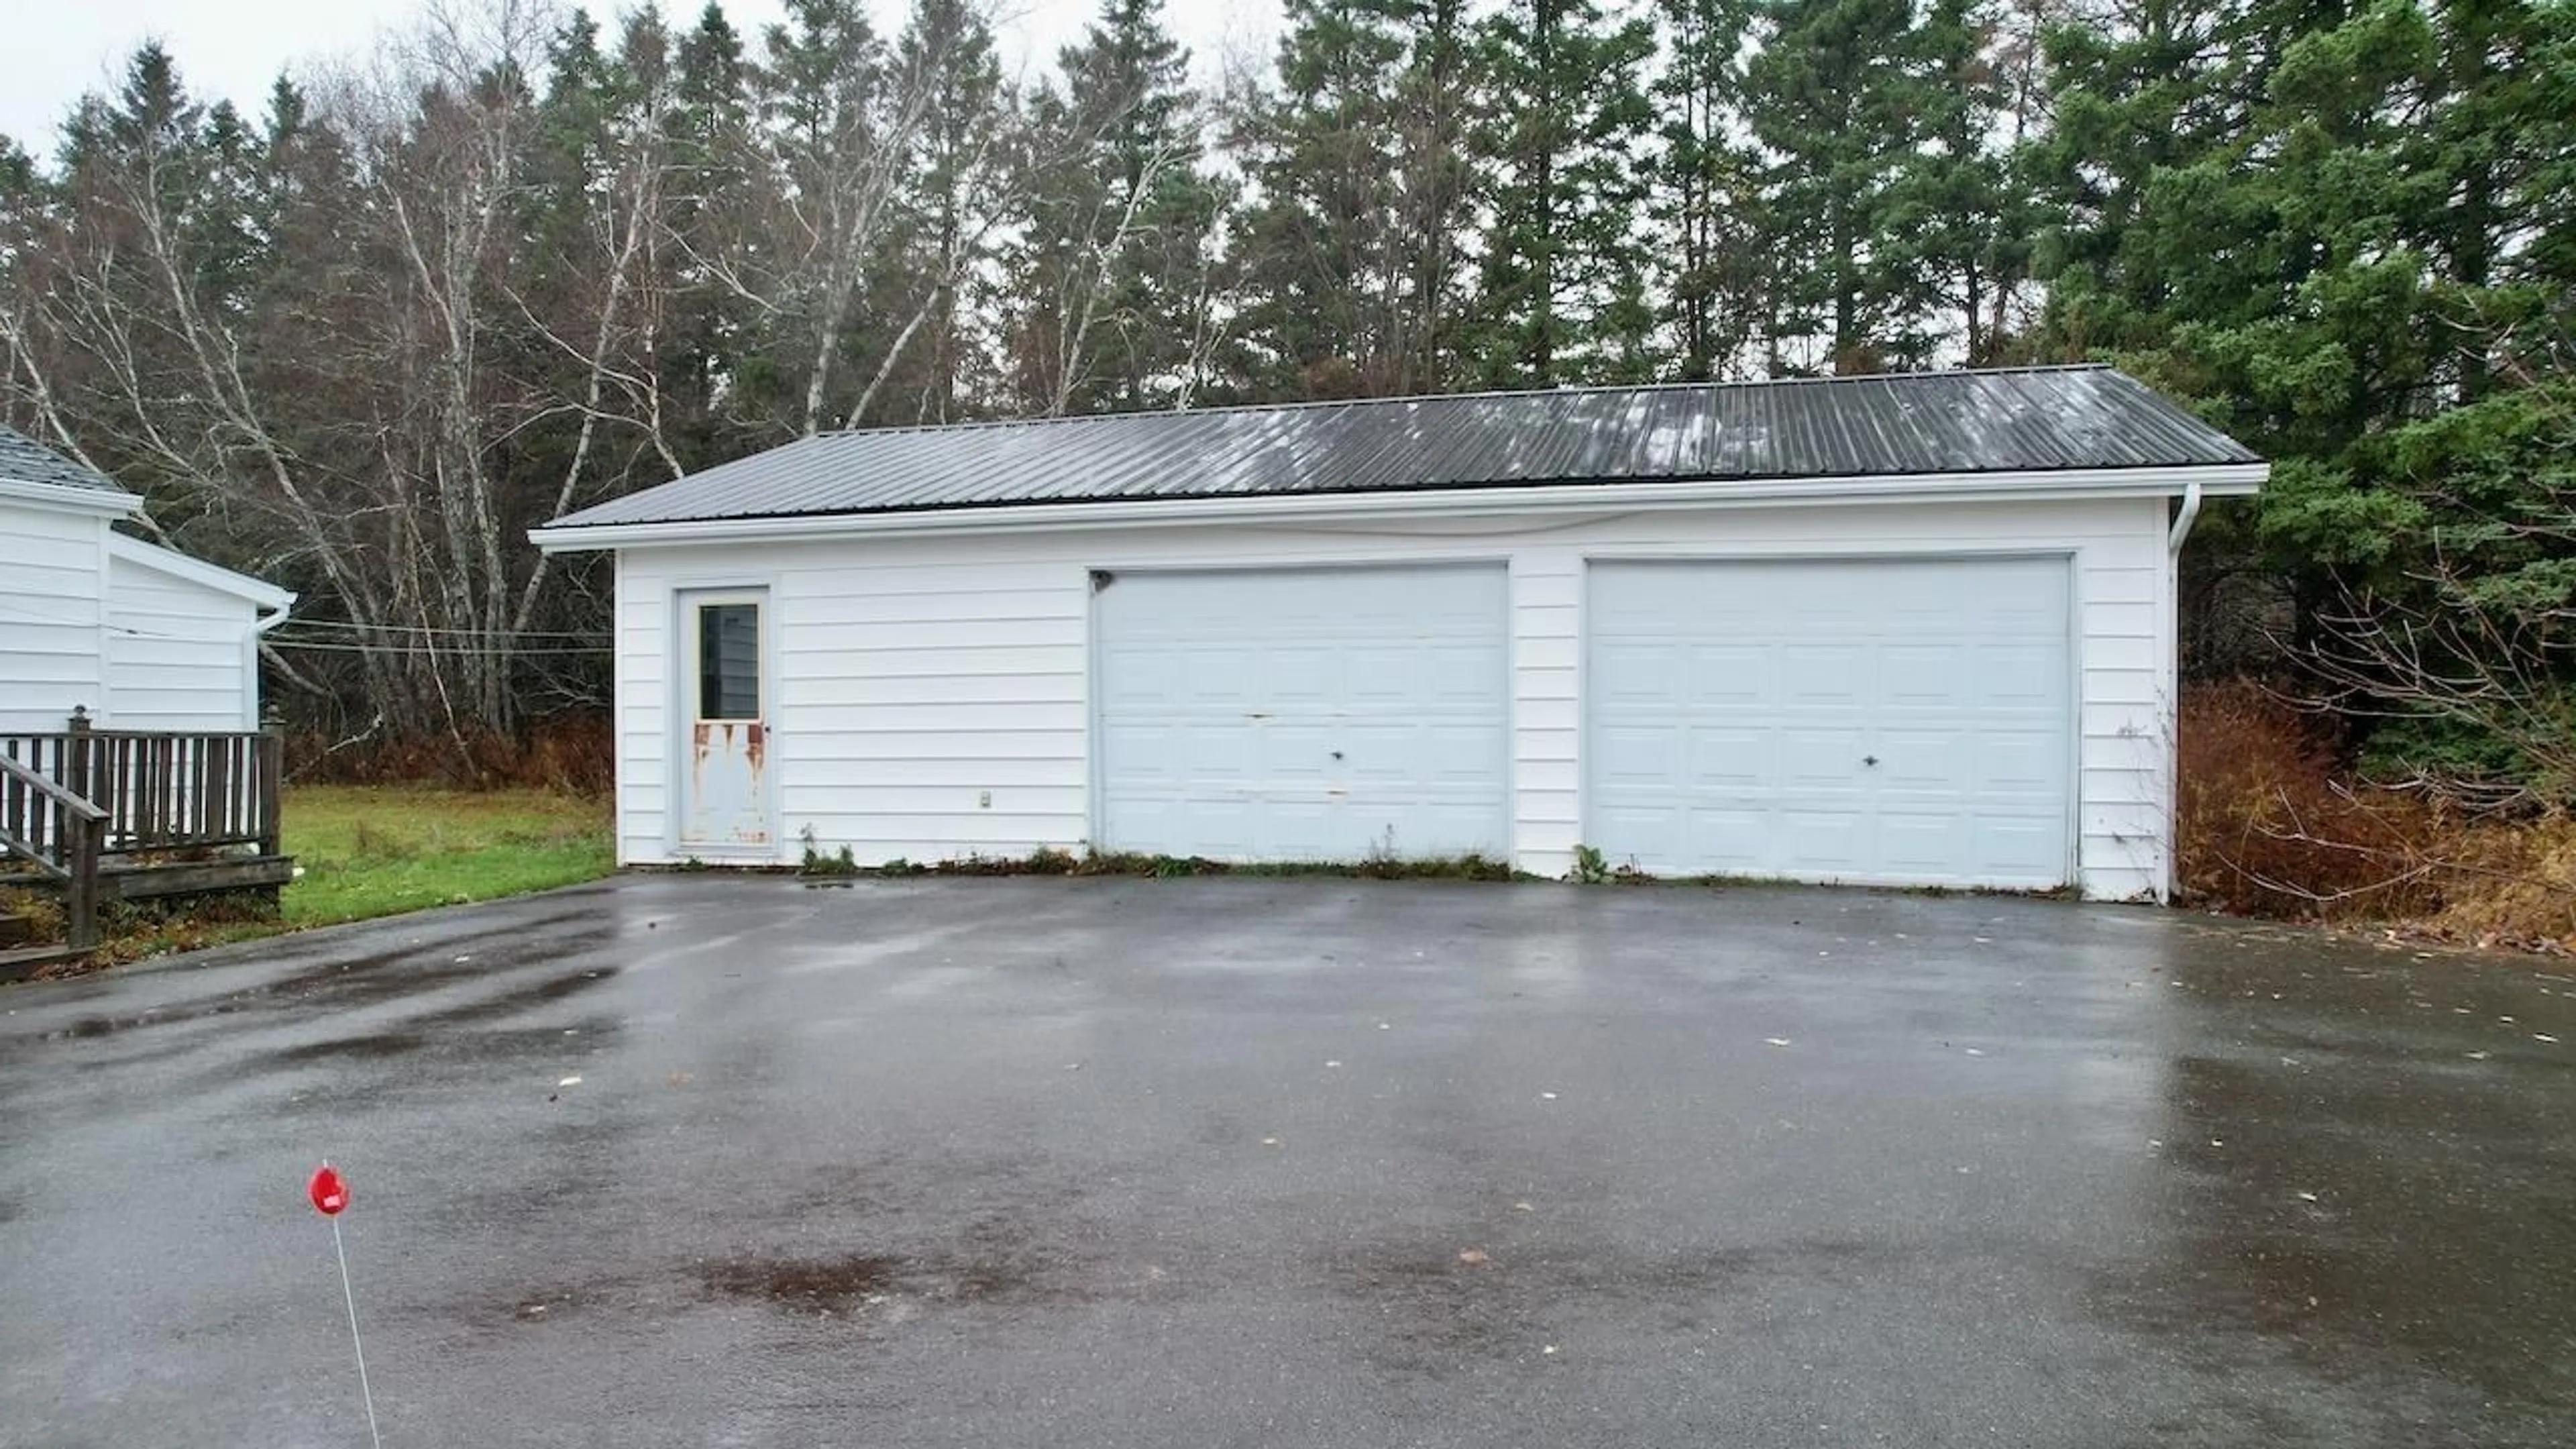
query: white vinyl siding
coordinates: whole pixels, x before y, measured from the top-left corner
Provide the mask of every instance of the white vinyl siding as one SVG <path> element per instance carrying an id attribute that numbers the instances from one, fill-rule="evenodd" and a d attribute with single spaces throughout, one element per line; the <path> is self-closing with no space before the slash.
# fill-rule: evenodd
<path id="1" fill-rule="evenodd" d="M 617 755 L 616 792 L 621 854 L 629 854 L 629 841 L 652 840 L 652 848 L 630 854 L 637 861 L 673 860 L 671 795 L 675 787 L 681 731 L 673 725 L 677 666 L 671 653 L 678 643 L 670 629 L 676 607 L 669 573 L 654 575 L 649 583 L 631 573 L 631 557 L 621 553 L 617 559 L 617 581 L 614 605 L 613 708 Z"/>
<path id="2" fill-rule="evenodd" d="M 148 564 L 120 555 L 111 558 L 106 656 L 110 683 L 108 706 L 115 729 L 163 731 L 233 731 L 257 728 L 256 674 L 251 640 L 259 612 L 247 599 L 151 568 Z"/>
<path id="3" fill-rule="evenodd" d="M 101 716 L 107 707 L 103 659 L 107 521 L 96 513 L 46 508 L 0 498 L 0 730 L 60 730 L 76 705 Z"/>
<path id="4" fill-rule="evenodd" d="M 1039 845 L 1079 850 L 1090 841 L 1090 571 L 1468 562 L 1504 565 L 1509 581 L 1512 855 L 1522 870 L 1561 876 L 1582 837 L 1581 688 L 1585 575 L 1589 564 L 1621 559 L 2057 554 L 2072 558 L 2080 771 L 2076 823 L 2080 886 L 2091 896 L 2124 898 L 2162 891 L 2172 730 L 2172 604 L 2164 499 L 2118 500 L 1799 505 L 1598 514 L 1586 519 L 1381 520 L 1356 526 L 1215 524 L 631 547 L 620 551 L 618 612 L 619 852 L 628 863 L 675 862 L 670 832 L 672 595 L 679 588 L 769 586 L 781 644 L 770 754 L 781 779 L 782 861 L 795 859 L 805 830 L 827 851 L 847 845 L 862 863 L 1024 854 Z"/>
<path id="5" fill-rule="evenodd" d="M 1552 542 L 1513 551 L 1510 558 L 1512 597 L 1514 803 L 1518 858 L 1524 868 L 1560 875 L 1570 868 L 1582 824 L 1580 745 L 1579 644 L 1586 563 L 1581 549 Z"/>

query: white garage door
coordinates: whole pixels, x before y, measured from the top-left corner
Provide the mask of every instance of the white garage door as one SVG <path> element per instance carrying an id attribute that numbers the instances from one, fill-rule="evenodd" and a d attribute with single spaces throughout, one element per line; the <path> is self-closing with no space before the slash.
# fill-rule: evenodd
<path id="1" fill-rule="evenodd" d="M 2070 878 L 2070 566 L 2062 559 L 1596 563 L 1588 576 L 1586 835 L 1610 857 L 1659 874 L 1723 873 L 1848 882 L 2052 887 Z"/>
<path id="2" fill-rule="evenodd" d="M 1103 848 L 1231 860 L 1356 860 L 1379 848 L 1409 857 L 1507 850 L 1507 577 L 1500 566 L 1183 573 L 1127 572 L 1108 577 L 1095 597 L 1098 750 Z"/>

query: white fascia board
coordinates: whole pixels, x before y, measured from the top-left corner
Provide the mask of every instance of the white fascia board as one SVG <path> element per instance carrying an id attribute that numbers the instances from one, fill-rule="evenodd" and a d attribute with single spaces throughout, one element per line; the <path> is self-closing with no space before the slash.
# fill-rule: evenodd
<path id="1" fill-rule="evenodd" d="M 661 545 L 762 542 L 869 536 L 1112 528 L 1228 522 L 1304 523 L 1485 514 L 1531 514 L 1806 504 L 2047 501 L 2177 496 L 2196 482 L 2207 496 L 2250 496 L 2268 479 L 2268 463 L 2188 467 L 1744 480 L 1709 480 L 1338 493 L 1234 495 L 1186 499 L 1111 500 L 870 513 L 823 514 L 533 529 L 529 538 L 547 553 Z"/>
<path id="2" fill-rule="evenodd" d="M 110 534 L 110 554 L 145 568 L 242 599 L 262 609 L 283 610 L 294 604 L 296 595 L 266 582 L 123 534 Z"/>
<path id="3" fill-rule="evenodd" d="M 74 511 L 113 517 L 132 516 L 141 513 L 145 501 L 141 496 L 127 492 L 34 482 L 0 476 L 0 498 Z"/>

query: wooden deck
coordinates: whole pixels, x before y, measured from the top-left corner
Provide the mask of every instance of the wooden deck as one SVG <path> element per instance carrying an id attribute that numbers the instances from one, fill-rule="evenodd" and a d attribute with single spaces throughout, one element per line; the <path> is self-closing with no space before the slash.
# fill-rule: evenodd
<path id="1" fill-rule="evenodd" d="M 98 731 L 77 711 L 62 731 L 0 734 L 0 885 L 32 886 L 61 894 L 68 938 L 60 947 L 0 945 L 0 980 L 34 967 L 39 950 L 82 955 L 98 944 L 98 911 L 102 903 L 241 890 L 275 891 L 293 877 L 293 863 L 280 849 L 283 740 L 278 730 L 227 732 Z"/>

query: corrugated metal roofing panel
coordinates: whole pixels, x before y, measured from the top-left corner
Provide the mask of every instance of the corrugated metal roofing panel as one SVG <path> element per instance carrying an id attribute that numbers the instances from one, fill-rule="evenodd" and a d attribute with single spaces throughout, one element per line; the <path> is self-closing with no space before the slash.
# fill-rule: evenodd
<path id="1" fill-rule="evenodd" d="M 131 493 L 108 477 L 68 459 L 14 429 L 0 425 L 0 478 L 29 483 L 78 488 L 114 494 Z"/>
<path id="2" fill-rule="evenodd" d="M 2260 462 L 2255 455 L 2127 376 L 2096 366 L 1392 399 L 858 431 L 807 438 L 566 516 L 555 527 L 1145 499 L 1714 479 L 1731 480 L 2200 466 Z"/>

